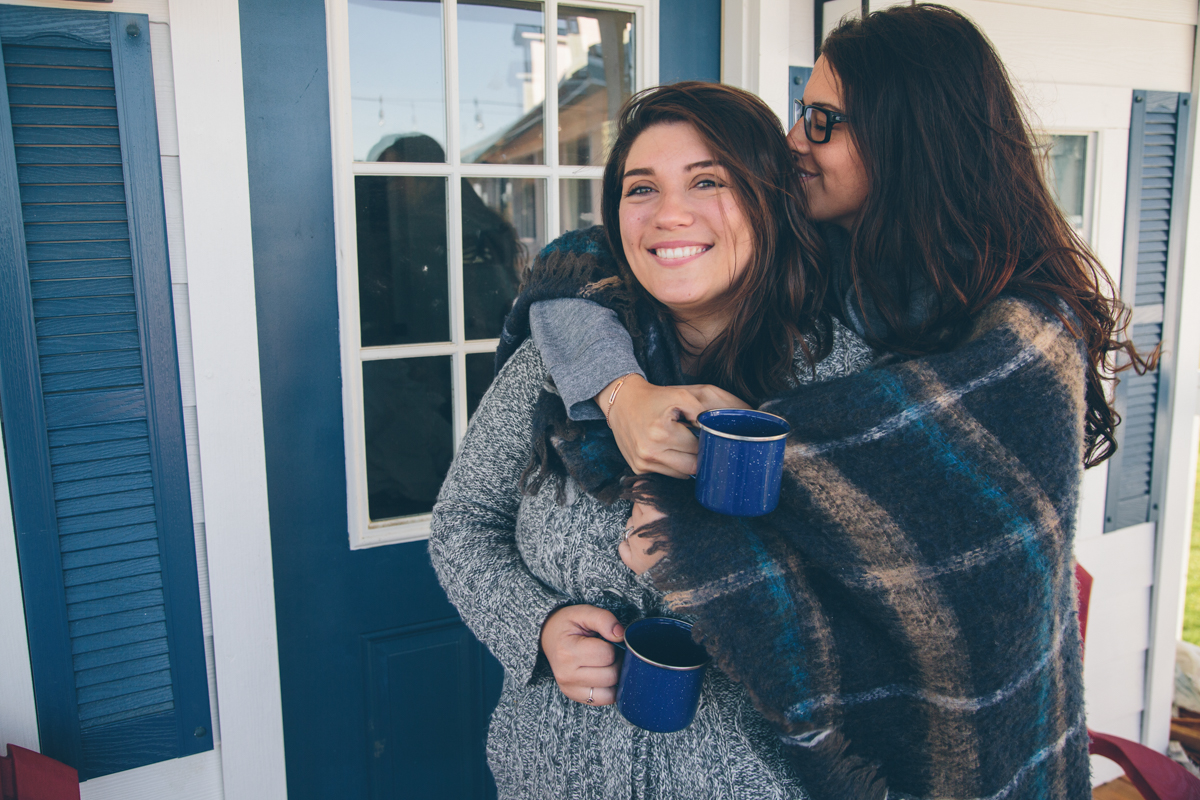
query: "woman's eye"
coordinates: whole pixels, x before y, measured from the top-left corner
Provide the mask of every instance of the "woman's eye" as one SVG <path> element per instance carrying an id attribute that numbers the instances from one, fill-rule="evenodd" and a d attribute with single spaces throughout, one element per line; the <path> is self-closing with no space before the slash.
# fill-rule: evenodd
<path id="1" fill-rule="evenodd" d="M 625 192 L 625 196 L 628 197 L 647 194 L 653 191 L 651 187 L 644 185 L 640 185 L 638 186 L 634 186 Z"/>
<path id="2" fill-rule="evenodd" d="M 702 178 L 695 184 L 696 188 L 721 188 L 722 184 L 711 178 Z"/>

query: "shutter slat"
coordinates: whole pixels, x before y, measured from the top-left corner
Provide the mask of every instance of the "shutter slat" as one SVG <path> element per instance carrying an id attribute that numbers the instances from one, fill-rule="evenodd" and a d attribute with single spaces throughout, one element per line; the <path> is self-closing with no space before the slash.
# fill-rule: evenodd
<path id="1" fill-rule="evenodd" d="M 59 537 L 60 551 L 65 554 L 79 550 L 88 549 L 116 544 L 157 538 L 157 527 L 152 524 L 144 524 Z"/>
<path id="2" fill-rule="evenodd" d="M 39 339 L 47 337 L 130 331 L 137 332 L 136 317 L 132 314 L 107 314 L 88 317 L 75 317 L 40 319 L 35 322 L 36 329 Z"/>
<path id="3" fill-rule="evenodd" d="M 124 203 L 124 191 L 121 185 L 108 183 L 92 184 L 60 184 L 28 185 L 22 186 L 21 199 L 26 208 L 38 203 L 102 203 L 117 202 Z"/>
<path id="4" fill-rule="evenodd" d="M 123 711 L 85 719 L 81 707 L 81 727 L 85 730 L 126 720 L 139 720 L 152 714 L 170 711 L 174 708 L 174 703 L 169 701 L 157 703 L 137 703 L 143 698 L 135 698 L 127 703 L 118 703 L 114 701 L 110 701 L 114 707 L 125 708 Z M 157 698 L 169 696 L 169 690 L 156 690 L 147 694 Z M 163 758 L 169 757 L 164 754 Z"/>
<path id="5" fill-rule="evenodd" d="M 132 262 L 127 259 L 97 259 L 88 261 L 42 262 L 30 266 L 31 281 L 97 278 L 106 277 L 132 277 Z"/>
<path id="6" fill-rule="evenodd" d="M 150 590 L 162 587 L 161 572 L 149 572 L 127 577 L 70 587 L 66 587 L 66 599 L 68 604 L 119 596 L 123 594 Z"/>
<path id="7" fill-rule="evenodd" d="M 73 499 L 124 491 L 146 489 L 153 488 L 152 475 L 148 472 L 118 475 L 101 478 L 90 478 L 86 480 L 55 484 L 55 495 L 58 500 Z"/>
<path id="8" fill-rule="evenodd" d="M 132 297 L 135 291 L 131 277 L 48 280 L 31 280 L 32 295 L 35 300 L 67 298 L 83 298 L 128 295 Z"/>
<path id="9" fill-rule="evenodd" d="M 165 637 L 166 633 L 165 625 L 160 621 L 143 625 L 129 627 L 88 636 L 75 637 L 71 640 L 74 653 L 80 654 L 98 650 L 109 649 Z"/>
<path id="10" fill-rule="evenodd" d="M 102 87 L 111 89 L 115 86 L 112 68 L 64 68 L 60 66 L 48 67 L 25 65 L 6 66 L 6 74 L 10 87 L 16 85 L 54 87 Z"/>
<path id="11" fill-rule="evenodd" d="M 116 108 L 45 107 L 37 106 L 35 107 L 12 107 L 12 118 L 14 126 L 48 126 L 52 125 L 71 126 L 117 127 L 118 122 Z"/>
<path id="12" fill-rule="evenodd" d="M 41 223 L 26 225 L 26 242 L 89 242 L 99 240 L 128 240 L 128 225 L 124 220 L 115 222 Z"/>
<path id="13" fill-rule="evenodd" d="M 116 681 L 79 688 L 78 695 L 81 704 L 96 704 L 92 707 L 99 711 L 102 707 L 101 701 L 125 697 L 151 689 L 169 687 L 171 681 L 169 669 L 125 676 Z M 154 703 L 161 702 L 163 698 L 156 696 Z M 105 709 L 102 713 L 112 713 Z"/>
<path id="14" fill-rule="evenodd" d="M 53 145 L 101 145 L 120 146 L 119 131 L 118 127 L 96 126 L 36 126 L 25 125 L 13 127 L 13 135 L 17 147 L 28 144 Z"/>
<path id="15" fill-rule="evenodd" d="M 168 655 L 168 644 L 165 638 L 143 641 L 111 649 L 103 649 L 74 655 L 72 659 L 74 668 L 79 673 L 111 667 L 114 671 L 124 669 L 126 664 L 134 664 L 143 659 Z"/>
<path id="16" fill-rule="evenodd" d="M 164 595 L 161 590 L 150 590 L 148 591 L 124 594 L 114 598 L 72 604 L 67 607 L 69 620 L 74 621 L 101 616 L 118 611 L 127 611 L 162 605 Z"/>
<path id="17" fill-rule="evenodd" d="M 24 145 L 16 147 L 17 165 L 121 165 L 120 147 L 104 146 L 43 146 Z"/>
<path id="18" fill-rule="evenodd" d="M 141 368 L 141 354 L 136 348 L 119 350 L 78 352 L 59 355 L 43 355 L 39 360 L 44 375 L 99 369 L 106 369 L 135 366 Z"/>
<path id="19" fill-rule="evenodd" d="M 154 497 L 153 491 L 142 489 L 108 494 L 100 496 L 63 500 L 56 503 L 61 520 L 73 517 L 90 515 L 147 506 L 152 508 Z"/>
<path id="20" fill-rule="evenodd" d="M 27 247 L 30 261 L 57 261 L 81 259 L 115 258 L 126 259 L 131 257 L 130 244 L 126 239 L 118 241 L 82 242 L 48 243 L 30 243 Z"/>
<path id="21" fill-rule="evenodd" d="M 87 515 L 67 519 L 62 521 L 59 526 L 60 534 L 68 534 L 81 533 L 144 523 L 155 523 L 156 519 L 153 508 L 142 507 Z"/>
<path id="22" fill-rule="evenodd" d="M 78 391 L 142 386 L 142 372 L 140 366 L 135 368 L 115 369 L 106 369 L 84 372 L 76 372 L 43 376 L 43 391 L 47 394 Z"/>
<path id="23" fill-rule="evenodd" d="M 97 616 L 70 622 L 71 636 L 76 639 L 87 637 L 120 632 L 134 628 L 144 628 L 144 626 L 165 621 L 165 613 L 162 604 L 153 606 Z"/>
<path id="24" fill-rule="evenodd" d="M 39 350 L 45 357 L 66 356 L 75 354 L 132 349 L 137 348 L 139 343 L 136 330 L 120 332 L 66 336 L 45 337 L 39 340 Z"/>
<path id="25" fill-rule="evenodd" d="M 39 318 L 66 316 L 85 316 L 135 312 L 136 308 L 133 295 L 123 295 L 114 297 L 89 297 L 57 298 L 33 301 L 35 313 Z"/>
<path id="26" fill-rule="evenodd" d="M 123 174 L 121 166 L 91 165 L 70 166 L 50 165 L 18 165 L 18 176 L 21 184 L 111 184 L 118 185 L 123 182 Z M 23 193 L 22 200 L 28 202 Z"/>
<path id="27" fill-rule="evenodd" d="M 64 570 L 64 583 L 67 588 L 92 583 L 99 583 L 153 573 L 160 571 L 159 559 L 155 557 L 149 557 L 89 567 L 85 567 L 72 570 Z"/>
<path id="28" fill-rule="evenodd" d="M 26 222 L 44 222 L 127 221 L 125 203 L 108 202 L 101 203 L 25 204 L 23 211 Z"/>
<path id="29" fill-rule="evenodd" d="M 72 448 L 72 452 L 63 454 L 64 463 L 55 466 L 52 472 L 55 482 L 62 482 L 92 477 L 124 474 L 141 471 L 149 468 L 150 464 L 148 443 L 143 439 L 133 439 L 98 443 L 94 445 Z M 76 459 L 84 463 L 70 463 L 65 460 L 69 458 Z"/>
<path id="30" fill-rule="evenodd" d="M 116 99 L 112 90 L 96 89 L 52 88 L 15 86 L 9 85 L 9 99 L 12 106 L 40 105 L 97 108 L 116 108 Z"/>
<path id="31" fill-rule="evenodd" d="M 53 48 L 5 44 L 3 49 L 5 65 L 42 65 L 105 68 L 111 70 L 111 56 L 107 51 L 96 50 Z"/>
<path id="32" fill-rule="evenodd" d="M 84 670 L 79 670 L 76 674 L 76 686 L 80 688 L 119 680 L 128 676 L 146 674 L 160 671 L 169 668 L 169 660 L 165 652 L 164 653 Z"/>
<path id="33" fill-rule="evenodd" d="M 117 389 L 108 391 L 84 392 L 56 395 L 43 398 L 47 426 L 87 425 L 144 418 L 146 411 L 145 392 L 138 389 Z"/>

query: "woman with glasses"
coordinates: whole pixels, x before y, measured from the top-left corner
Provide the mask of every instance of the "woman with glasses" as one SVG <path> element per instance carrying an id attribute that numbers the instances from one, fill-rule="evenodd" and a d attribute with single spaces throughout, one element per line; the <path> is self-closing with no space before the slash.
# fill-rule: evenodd
<path id="1" fill-rule="evenodd" d="M 940 5 L 898 6 L 844 22 L 827 37 L 788 134 L 810 216 L 818 225 L 826 252 L 808 280 L 823 322 L 843 323 L 871 345 L 877 358 L 871 369 L 780 393 L 760 406 L 791 422 L 780 507 L 761 519 L 724 518 L 699 507 L 685 479 L 696 472 L 696 441 L 688 424 L 737 388 L 699 352 L 692 377 L 717 385 L 672 385 L 622 328 L 621 309 L 596 301 L 596 287 L 609 278 L 599 256 L 589 267 L 562 264 L 553 245 L 540 256 L 502 334 L 500 358 L 532 331 L 571 419 L 606 419 L 636 481 L 630 538 L 618 545 L 622 560 L 676 612 L 689 614 L 722 669 L 747 687 L 814 797 L 943 797 L 1088 798 L 1090 789 L 1071 550 L 1081 471 L 1112 455 L 1117 418 L 1104 393 L 1118 353 L 1140 370 L 1149 365 L 1123 337 L 1128 320 L 1102 267 L 1057 209 L 1040 170 L 1038 150 L 1005 68 L 986 38 L 963 14 Z"/>

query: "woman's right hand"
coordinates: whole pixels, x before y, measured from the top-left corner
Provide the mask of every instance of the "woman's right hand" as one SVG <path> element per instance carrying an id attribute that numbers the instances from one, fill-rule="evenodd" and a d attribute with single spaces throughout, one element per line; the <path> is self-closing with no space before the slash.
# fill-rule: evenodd
<path id="1" fill-rule="evenodd" d="M 611 612 L 594 606 L 580 604 L 559 608 L 548 617 L 542 628 L 541 644 L 559 687 L 564 695 L 577 702 L 598 706 L 613 704 L 619 674 L 616 649 L 610 642 L 623 641 L 624 629 Z"/>
<path id="2" fill-rule="evenodd" d="M 595 397 L 601 409 L 608 412 L 608 419 L 621 453 L 636 474 L 657 473 L 676 478 L 686 478 L 696 474 L 698 443 L 692 431 L 683 421 L 694 422 L 700 413 L 714 408 L 750 408 L 747 404 L 728 392 L 711 385 L 668 386 L 662 387 L 651 384 L 636 373 L 622 378 L 624 382 L 610 408 L 608 401 L 617 382 L 611 384 Z"/>

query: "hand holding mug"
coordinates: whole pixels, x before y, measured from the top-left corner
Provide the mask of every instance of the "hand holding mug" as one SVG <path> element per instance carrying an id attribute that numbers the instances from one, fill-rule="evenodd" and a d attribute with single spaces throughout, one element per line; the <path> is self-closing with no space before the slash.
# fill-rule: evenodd
<path id="1" fill-rule="evenodd" d="M 623 641 L 624 629 L 611 612 L 594 606 L 581 604 L 561 607 L 548 617 L 543 625 L 541 636 L 541 644 L 559 687 L 565 696 L 578 702 L 599 706 L 613 703 L 619 672 L 617 649 L 610 643 Z"/>

